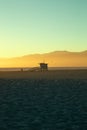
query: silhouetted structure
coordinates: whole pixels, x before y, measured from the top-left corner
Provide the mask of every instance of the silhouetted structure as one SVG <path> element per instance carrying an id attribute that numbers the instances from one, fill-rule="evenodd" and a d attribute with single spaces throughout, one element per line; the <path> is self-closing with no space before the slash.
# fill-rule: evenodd
<path id="1" fill-rule="evenodd" d="M 21 72 L 23 72 L 23 68 L 21 68 Z"/>
<path id="2" fill-rule="evenodd" d="M 48 69 L 48 64 L 46 63 L 40 63 L 40 70 L 43 71 L 47 71 Z"/>

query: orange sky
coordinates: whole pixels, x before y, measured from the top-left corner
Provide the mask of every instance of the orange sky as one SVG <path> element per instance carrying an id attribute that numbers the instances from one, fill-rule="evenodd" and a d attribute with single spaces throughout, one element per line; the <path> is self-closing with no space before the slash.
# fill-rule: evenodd
<path id="1" fill-rule="evenodd" d="M 30 67 L 39 66 L 39 64 L 37 63 L 43 62 L 43 61 L 48 63 L 49 65 L 49 67 L 87 67 L 87 52 L 76 53 L 66 52 L 51 52 L 53 53 L 40 54 L 34 55 L 30 55 L 17 58 L 1 59 L 0 60 L 0 67 Z"/>

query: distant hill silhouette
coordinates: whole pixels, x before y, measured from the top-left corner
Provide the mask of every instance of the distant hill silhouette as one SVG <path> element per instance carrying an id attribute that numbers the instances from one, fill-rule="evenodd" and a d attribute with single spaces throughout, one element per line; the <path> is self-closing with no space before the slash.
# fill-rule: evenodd
<path id="1" fill-rule="evenodd" d="M 38 63 L 43 62 L 43 61 L 48 63 L 50 67 L 87 67 L 87 49 L 86 51 L 80 52 L 76 52 L 60 51 L 56 51 L 48 53 L 40 54 L 34 54 L 26 55 L 21 57 L 9 58 L 0 58 L 0 67 L 31 67 L 38 66 Z"/>

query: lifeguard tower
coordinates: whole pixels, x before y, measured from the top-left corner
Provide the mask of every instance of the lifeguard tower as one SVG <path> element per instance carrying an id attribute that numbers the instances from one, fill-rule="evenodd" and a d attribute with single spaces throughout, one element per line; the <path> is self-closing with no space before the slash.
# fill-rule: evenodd
<path id="1" fill-rule="evenodd" d="M 46 63 L 39 63 L 40 65 L 40 70 L 43 71 L 48 71 L 48 64 Z"/>

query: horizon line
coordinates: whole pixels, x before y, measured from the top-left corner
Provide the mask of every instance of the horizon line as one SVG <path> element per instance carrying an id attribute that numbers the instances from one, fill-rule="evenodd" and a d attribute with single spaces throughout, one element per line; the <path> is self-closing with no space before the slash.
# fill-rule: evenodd
<path id="1" fill-rule="evenodd" d="M 82 53 L 87 52 L 87 48 L 86 50 L 80 51 L 74 51 L 62 50 L 57 50 L 43 53 L 34 53 L 26 54 L 18 56 L 8 57 L 0 57 L 0 59 L 5 59 L 18 58 L 27 56 L 32 55 L 40 55 L 52 53 L 59 52 L 63 52 L 76 53 Z"/>

